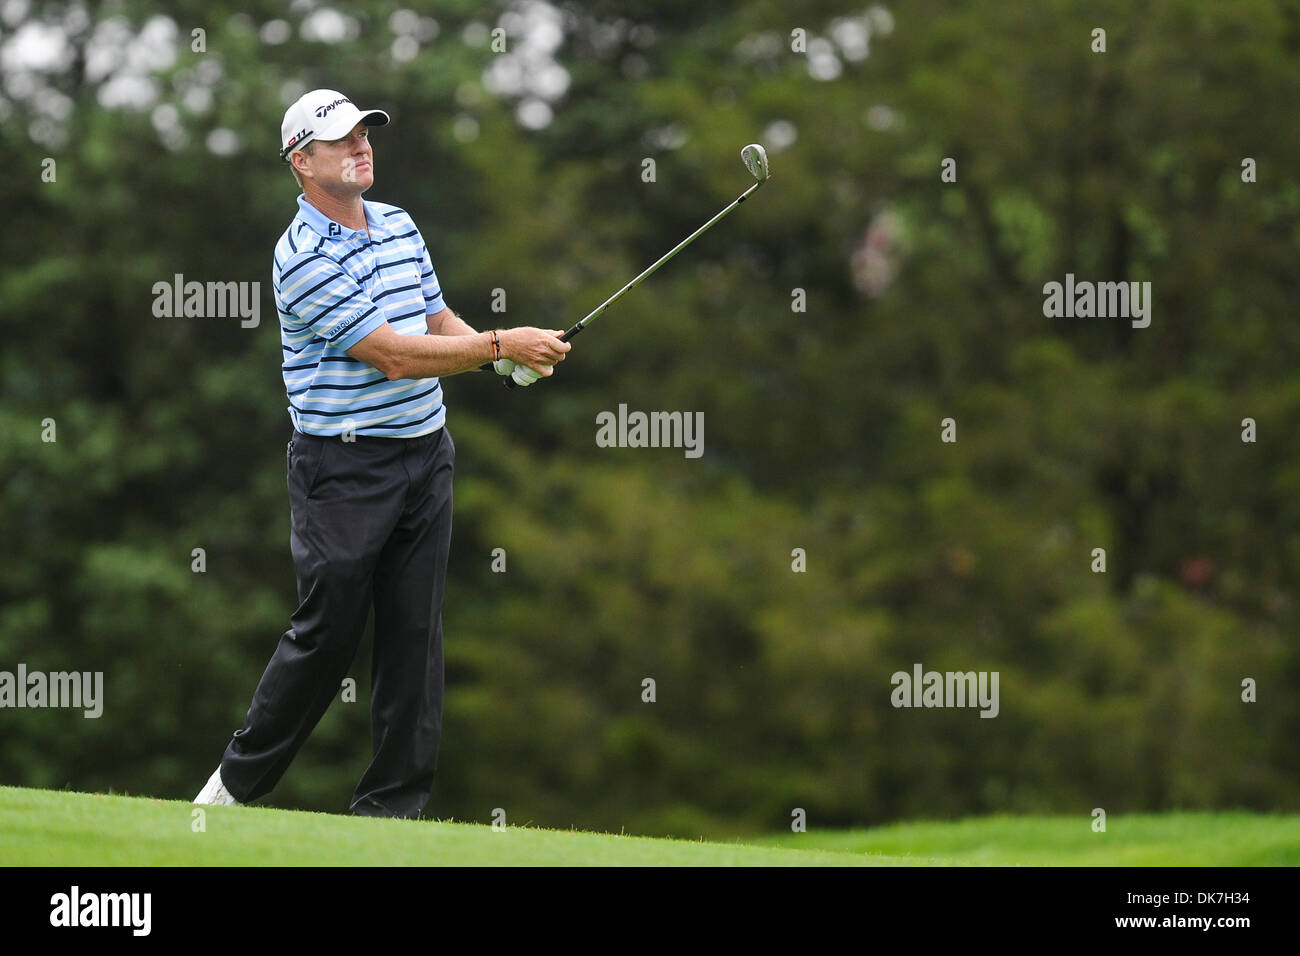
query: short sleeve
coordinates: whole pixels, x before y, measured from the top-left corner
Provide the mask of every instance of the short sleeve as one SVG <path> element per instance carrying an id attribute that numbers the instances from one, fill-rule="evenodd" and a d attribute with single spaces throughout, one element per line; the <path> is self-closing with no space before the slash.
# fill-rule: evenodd
<path id="1" fill-rule="evenodd" d="M 432 265 L 426 245 L 421 241 L 423 256 L 421 282 L 426 315 L 432 315 L 442 311 L 446 307 L 438 279 Z"/>
<path id="2" fill-rule="evenodd" d="M 321 254 L 303 251 L 290 258 L 281 270 L 277 297 L 280 304 L 281 321 L 290 329 L 303 330 L 309 327 L 313 333 L 345 352 L 387 321 L 385 315 L 355 280 L 335 261 Z"/>

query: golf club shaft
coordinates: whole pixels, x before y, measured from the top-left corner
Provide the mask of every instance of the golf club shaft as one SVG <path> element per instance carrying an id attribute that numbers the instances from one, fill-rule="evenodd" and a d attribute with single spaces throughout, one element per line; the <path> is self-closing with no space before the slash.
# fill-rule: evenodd
<path id="1" fill-rule="evenodd" d="M 585 317 L 576 323 L 560 336 L 561 341 L 569 341 L 580 333 L 592 321 L 627 292 L 653 273 L 699 236 L 727 215 L 747 199 L 749 195 L 763 185 L 761 181 L 756 183 L 686 238 Z M 504 385 L 509 388 L 518 387 L 511 377 L 507 376 L 502 379 Z M 493 364 L 489 363 L 479 367 L 484 370 L 491 370 Z"/>
<path id="2" fill-rule="evenodd" d="M 576 323 L 561 336 L 561 341 L 569 341 L 583 330 L 595 318 L 627 292 L 653 273 L 699 236 L 732 211 L 752 193 L 761 186 L 762 182 L 757 182 L 740 196 L 617 292 L 580 321 Z"/>

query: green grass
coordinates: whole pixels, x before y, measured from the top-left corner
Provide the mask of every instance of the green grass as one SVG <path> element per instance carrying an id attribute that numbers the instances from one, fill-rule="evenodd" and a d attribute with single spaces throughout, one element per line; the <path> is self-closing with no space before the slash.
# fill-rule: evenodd
<path id="1" fill-rule="evenodd" d="M 0 787 L 0 865 L 120 866 L 255 865 L 755 865 L 832 866 L 855 865 L 1239 865 L 1300 863 L 1300 818 L 1239 813 L 1147 815 L 1111 818 L 1105 835 L 1092 833 L 1087 819 L 997 817 L 949 823 L 903 824 L 867 830 L 813 832 L 752 839 L 742 843 L 714 843 L 513 827 L 497 831 L 486 825 L 448 822 L 383 820 L 249 807 L 205 807 L 205 832 L 193 831 L 194 809 L 188 802 Z"/>
<path id="2" fill-rule="evenodd" d="M 1267 866 L 1300 865 L 1300 816 L 1233 812 L 1196 813 L 1109 815 L 1106 833 L 1093 833 L 1090 816 L 1058 817 L 994 816 L 951 822 L 908 822 L 864 830 L 814 831 L 752 839 L 749 844 L 876 854 L 913 864 L 1065 866 Z"/>

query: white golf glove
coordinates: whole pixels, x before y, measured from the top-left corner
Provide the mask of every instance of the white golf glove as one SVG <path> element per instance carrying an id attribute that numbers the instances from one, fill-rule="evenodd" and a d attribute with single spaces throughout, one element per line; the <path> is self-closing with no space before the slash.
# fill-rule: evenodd
<path id="1" fill-rule="evenodd" d="M 516 367 L 516 363 L 508 359 L 502 358 L 493 362 L 493 367 L 496 373 L 501 376 L 510 376 Z"/>
<path id="2" fill-rule="evenodd" d="M 511 377 L 517 386 L 526 387 L 534 383 L 543 377 L 541 373 L 525 365 L 516 364 Z"/>

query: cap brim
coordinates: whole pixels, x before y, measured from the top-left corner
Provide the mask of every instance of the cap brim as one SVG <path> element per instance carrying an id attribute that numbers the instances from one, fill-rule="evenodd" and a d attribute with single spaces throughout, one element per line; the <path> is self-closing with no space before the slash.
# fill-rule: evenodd
<path id="1" fill-rule="evenodd" d="M 372 110 L 365 112 L 357 111 L 353 114 L 344 113 L 332 119 L 318 130 L 312 138 L 319 140 L 334 140 L 344 138 L 359 122 L 369 127 L 382 126 L 390 123 L 390 118 L 387 113 L 381 110 Z"/>

